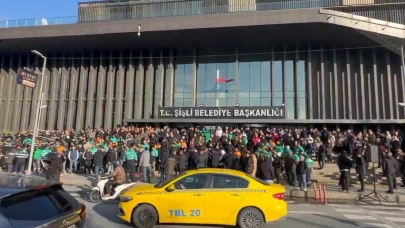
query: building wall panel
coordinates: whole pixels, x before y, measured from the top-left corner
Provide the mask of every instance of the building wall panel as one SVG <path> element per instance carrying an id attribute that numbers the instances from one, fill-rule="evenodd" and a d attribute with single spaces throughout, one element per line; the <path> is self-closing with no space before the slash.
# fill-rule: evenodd
<path id="1" fill-rule="evenodd" d="M 32 100 L 33 89 L 28 87 L 24 87 L 23 96 L 23 100 L 21 118 L 21 122 L 20 129 L 24 129 L 28 130 L 29 128 L 30 116 Z M 27 66 L 31 65 L 31 64 L 30 60 L 33 59 L 30 54 L 27 54 L 26 57 L 21 66 Z M 1 84 L 1 78 L 0 80 L 0 83 Z M 1 90 L 1 85 L 0 88 Z M 1 101 L 1 97 L 0 99 Z"/>
<path id="2" fill-rule="evenodd" d="M 122 50 L 113 52 L 101 52 L 52 55 L 46 70 L 44 91 L 49 96 L 45 103 L 49 107 L 42 110 L 41 129 L 80 129 L 88 126 L 109 128 L 122 123 L 122 119 L 157 118 L 158 105 L 169 107 L 173 105 L 173 93 L 176 86 L 173 60 L 176 58 L 175 51 L 166 52 L 162 50 L 157 51 L 143 50 Z M 382 48 L 354 50 L 324 47 L 323 51 L 318 44 L 308 44 L 301 48 L 298 55 L 296 47 L 287 49 L 283 46 L 275 49 L 281 58 L 275 60 L 271 58 L 272 50 L 269 46 L 269 61 L 290 61 L 290 64 L 283 63 L 282 73 L 269 69 L 269 75 L 284 75 L 292 69 L 286 69 L 287 65 L 291 67 L 292 60 L 295 74 L 294 89 L 298 89 L 298 71 L 306 71 L 306 109 L 308 114 L 303 122 L 310 123 L 312 119 L 338 122 L 342 120 L 400 120 L 404 118 L 405 110 L 396 104 L 404 101 L 405 86 L 401 71 L 400 57 Z M 0 74 L 0 97 L 1 101 L 0 124 L 1 131 L 6 130 L 18 131 L 33 128 L 39 85 L 34 90 L 24 87 L 18 88 L 15 81 L 18 68 L 38 62 L 37 71 L 41 71 L 41 61 L 37 57 L 25 55 L 15 56 L 2 56 Z M 297 96 L 301 92 L 295 91 L 294 117 L 299 118 L 298 112 L 301 104 Z M 298 57 L 304 55 L 305 67 L 297 67 Z M 288 81 L 283 77 L 283 92 Z M 190 55 L 190 62 L 199 57 L 197 53 L 195 57 Z M 196 89 L 198 80 L 192 80 Z M 251 74 L 261 71 L 250 69 Z M 195 60 L 195 69 L 200 64 Z M 229 52 L 234 54 L 236 59 L 235 50 Z M 234 75 L 238 75 L 238 67 Z M 197 107 L 199 102 L 194 102 Z M 199 77 L 197 71 L 195 76 Z"/>
<path id="3" fill-rule="evenodd" d="M 12 117 L 12 121 L 11 130 L 12 132 L 16 132 L 20 129 L 21 117 L 22 107 L 23 95 L 23 91 L 24 87 L 21 85 L 19 85 L 14 82 L 15 84 L 15 92 L 13 100 L 14 100 L 13 106 Z M 22 57 L 20 54 L 16 59 L 17 61 L 17 65 L 14 65 L 11 77 L 15 79 L 19 68 L 21 67 Z"/>

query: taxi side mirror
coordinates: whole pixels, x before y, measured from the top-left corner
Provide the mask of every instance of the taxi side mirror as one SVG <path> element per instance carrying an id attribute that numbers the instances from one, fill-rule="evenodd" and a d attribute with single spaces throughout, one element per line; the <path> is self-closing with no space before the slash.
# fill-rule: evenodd
<path id="1" fill-rule="evenodd" d="M 175 187 L 174 184 L 169 185 L 166 189 L 166 191 L 171 192 L 175 191 Z"/>

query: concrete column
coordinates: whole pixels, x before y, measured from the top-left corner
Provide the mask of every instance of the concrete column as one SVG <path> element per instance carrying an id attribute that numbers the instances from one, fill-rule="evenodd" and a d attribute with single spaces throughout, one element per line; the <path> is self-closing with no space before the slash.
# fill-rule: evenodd
<path id="1" fill-rule="evenodd" d="M 69 70 L 68 65 L 67 67 L 69 61 L 65 59 L 65 55 L 62 56 L 61 64 L 62 62 L 61 71 L 61 83 L 59 93 L 60 93 L 59 97 L 59 101 L 57 119 L 57 129 L 60 130 L 64 130 L 65 128 L 66 107 L 67 101 L 68 101 L 67 92 L 67 88 L 69 81 Z"/>
<path id="2" fill-rule="evenodd" d="M 36 113 L 36 110 L 38 102 L 39 91 L 40 83 L 42 75 L 39 74 L 39 76 L 37 79 L 38 84 L 36 86 L 33 90 L 32 97 L 30 112 L 30 117 L 35 117 Z M 40 60 L 38 56 L 35 56 L 35 60 L 34 60 L 36 64 L 35 68 L 35 72 L 41 72 L 41 70 L 37 67 L 40 65 L 42 65 L 42 63 L 40 63 Z M 34 127 L 35 118 L 29 118 L 29 129 L 33 131 Z"/>
<path id="3" fill-rule="evenodd" d="M 193 55 L 192 72 L 192 80 L 193 86 L 192 90 L 193 92 L 192 96 L 193 100 L 193 107 L 196 107 L 197 93 L 197 60 L 197 52 L 195 48 L 193 51 Z"/>
<path id="4" fill-rule="evenodd" d="M 47 118 L 49 109 L 50 107 L 50 95 L 49 97 L 50 85 L 51 73 L 49 68 L 48 67 L 50 64 L 50 60 L 49 62 L 48 60 L 46 69 L 45 71 L 44 84 L 43 88 L 44 98 L 42 105 L 46 105 L 48 107 L 41 109 L 40 114 L 41 112 L 41 118 L 39 130 L 47 130 L 47 128 L 46 124 L 48 120 Z"/>
<path id="5" fill-rule="evenodd" d="M 390 54 L 388 50 L 385 52 L 386 56 L 387 75 L 387 79 L 385 80 L 388 84 L 388 95 L 389 109 L 389 113 L 388 118 L 390 119 L 394 119 L 394 114 L 393 116 L 394 110 L 393 98 L 392 89 L 392 76 L 390 60 Z M 399 104 L 395 104 L 396 107 Z"/>
<path id="6" fill-rule="evenodd" d="M 239 71 L 239 49 L 240 48 L 236 47 L 235 65 L 235 97 L 235 104 L 238 103 L 239 103 Z M 274 99 L 274 96 L 272 96 L 272 99 Z M 275 93 L 273 91 L 272 89 L 272 93 Z M 273 100 L 272 103 L 273 105 Z M 271 94 L 273 95 L 275 94 Z"/>
<path id="7" fill-rule="evenodd" d="M 145 87 L 144 96 L 145 94 L 144 101 L 144 119 L 151 119 L 152 114 L 153 110 L 153 101 L 154 71 L 155 71 L 154 66 L 153 51 L 150 51 L 148 60 L 145 60 L 145 64 L 149 64 L 147 66 L 146 72 L 145 83 Z"/>
<path id="8" fill-rule="evenodd" d="M 318 104 L 322 106 L 321 110 L 320 119 L 326 119 L 326 106 L 325 102 L 327 98 L 325 95 L 325 87 L 328 85 L 325 85 L 325 69 L 324 58 L 324 54 L 323 45 L 321 45 L 320 50 L 321 48 L 320 55 L 321 63 L 320 82 L 321 98 L 321 103 Z"/>
<path id="9" fill-rule="evenodd" d="M 30 109 L 32 101 L 32 97 L 33 89 L 28 87 L 24 87 L 24 91 L 22 109 L 21 124 L 20 129 L 27 130 L 29 129 L 30 111 Z M 30 66 L 30 54 L 27 54 L 26 65 L 25 63 L 26 66 Z M 2 76 L 0 74 L 0 91 L 2 87 L 1 84 L 1 80 Z M 0 101 L 1 99 L 1 91 L 0 93 Z M 1 107 L 0 109 L 1 111 Z M 0 117 L 1 119 L 1 115 Z M 1 126 L 0 128 L 1 130 Z"/>
<path id="10" fill-rule="evenodd" d="M 55 130 L 57 117 L 56 115 L 57 113 L 57 104 L 60 93 L 61 92 L 59 86 L 60 86 L 61 74 L 60 68 L 57 65 L 57 61 L 59 60 L 53 59 L 52 62 L 53 67 L 52 68 L 51 83 L 49 109 L 49 113 L 48 124 L 47 129 L 51 130 Z M 60 103 L 59 106 L 60 108 Z"/>
<path id="11" fill-rule="evenodd" d="M 367 119 L 366 116 L 366 106 L 365 102 L 366 97 L 365 90 L 364 74 L 364 70 L 363 55 L 361 48 L 359 51 L 360 65 L 360 82 L 361 90 L 360 88 L 361 96 L 361 109 L 362 117 L 358 119 Z M 369 97 L 370 95 L 370 91 L 368 93 Z"/>
<path id="12" fill-rule="evenodd" d="M 12 102 L 14 97 L 14 93 L 16 85 L 16 83 L 13 77 L 13 56 L 10 56 L 9 65 L 7 76 L 7 80 L 6 85 L 7 85 L 6 90 L 6 95 L 5 100 L 6 98 L 5 109 L 5 115 L 3 116 L 4 124 L 3 126 L 4 130 L 8 130 L 11 131 L 11 122 L 13 114 L 12 112 L 13 110 L 13 104 Z"/>
<path id="13" fill-rule="evenodd" d="M 116 99 L 115 106 L 114 111 L 115 109 L 114 120 L 114 126 L 112 127 L 116 127 L 118 125 L 122 124 L 123 116 L 123 109 L 124 105 L 123 104 L 124 94 L 125 72 L 125 68 L 123 58 L 123 54 L 124 53 L 120 52 L 120 56 L 118 70 L 116 78 L 116 84 L 115 95 Z"/>
<path id="14" fill-rule="evenodd" d="M 346 102 L 346 96 L 347 98 L 346 93 L 347 89 L 346 84 L 347 86 L 346 82 L 346 80 L 347 82 L 345 73 L 342 69 L 342 75 L 341 79 L 342 81 L 343 101 L 343 114 L 342 119 L 344 119 L 348 118 L 348 112 L 345 111 L 349 109 L 345 108 L 347 107 Z"/>
<path id="15" fill-rule="evenodd" d="M 309 119 L 313 119 L 313 101 L 312 96 L 313 98 L 313 93 L 312 88 L 313 90 L 312 81 L 312 66 L 311 51 L 311 47 L 309 43 L 308 46 L 308 52 L 307 59 L 307 63 L 308 87 L 308 91 L 307 91 L 309 102 L 308 112 L 309 114 Z M 274 92 L 272 95 L 272 100 L 274 96 Z M 272 62 L 274 62 L 273 60 Z"/>
<path id="16" fill-rule="evenodd" d="M 394 105 L 393 103 L 394 108 L 394 112 L 395 114 L 393 118 L 395 119 L 399 119 L 400 118 L 399 111 L 399 105 L 397 105 L 401 102 L 398 99 L 398 75 L 394 74 L 393 76 L 394 80 L 393 79 L 394 87 Z"/>
<path id="17" fill-rule="evenodd" d="M 0 110 L 5 110 L 5 102 L 4 102 L 6 91 L 6 74 L 7 74 L 4 68 L 5 66 L 5 60 L 6 56 L 4 54 L 2 57 L 1 55 L 0 70 Z M 3 129 L 4 123 L 4 111 L 0 111 L 0 132 L 3 132 L 4 128 Z"/>
<path id="18" fill-rule="evenodd" d="M 339 107 L 338 90 L 338 77 L 337 64 L 336 47 L 335 47 L 333 51 L 333 72 L 334 90 L 334 101 L 332 102 L 335 106 L 335 119 L 340 119 L 339 112 Z"/>
<path id="19" fill-rule="evenodd" d="M 370 113 L 369 115 L 369 119 L 373 119 L 373 114 L 372 109 L 373 103 L 372 105 L 371 90 L 371 77 L 370 73 L 367 73 L 368 83 L 369 84 L 367 84 L 369 93 L 368 96 L 368 112 Z"/>
<path id="20" fill-rule="evenodd" d="M 92 129 L 94 126 L 94 119 L 95 99 L 95 91 L 97 84 L 96 85 L 97 79 L 97 75 L 98 65 L 94 58 L 94 52 L 91 53 L 89 76 L 88 74 L 88 81 L 87 94 L 85 94 L 87 102 L 86 103 L 86 112 L 85 123 L 85 127 L 90 126 Z"/>
<path id="21" fill-rule="evenodd" d="M 13 107 L 12 122 L 12 126 L 11 131 L 13 132 L 17 132 L 20 130 L 21 116 L 22 105 L 23 97 L 24 86 L 16 84 L 15 88 L 14 101 Z M 20 54 L 18 57 L 18 66 L 16 70 L 13 70 L 13 74 L 12 76 L 15 80 L 17 76 L 17 72 L 21 67 L 22 56 Z"/>
<path id="22" fill-rule="evenodd" d="M 170 78 L 170 107 L 173 107 L 174 97 L 174 87 L 175 75 L 174 58 L 174 54 L 172 48 L 170 51 L 170 63 L 169 61 L 170 75 L 171 75 Z"/>
<path id="23" fill-rule="evenodd" d="M 143 57 L 143 53 L 141 50 L 140 53 L 138 65 L 136 73 L 135 92 L 135 104 L 134 113 L 135 119 L 142 119 L 143 102 L 144 96 L 143 98 L 144 92 L 144 76 L 145 78 L 144 66 L 143 61 L 144 61 Z"/>
<path id="24" fill-rule="evenodd" d="M 379 92 L 378 79 L 377 66 L 376 53 L 374 48 L 372 53 L 373 59 L 373 72 L 374 84 L 375 98 L 375 102 L 374 106 L 376 111 L 376 118 L 374 119 L 380 119 L 379 99 Z"/>
<path id="25" fill-rule="evenodd" d="M 89 70 L 87 60 L 85 59 L 84 52 L 82 55 L 80 70 L 79 88 L 79 92 L 77 100 L 77 105 L 76 112 L 77 110 L 76 119 L 76 129 L 78 130 L 84 128 L 85 112 L 85 108 L 86 94 L 88 78 Z"/>
<path id="26" fill-rule="evenodd" d="M 297 119 L 299 119 L 300 111 L 300 99 L 299 85 L 298 73 L 300 69 L 299 68 L 299 50 L 298 43 L 296 43 L 295 57 L 295 61 L 294 66 L 295 67 L 294 74 L 294 91 L 295 99 L 294 97 L 295 103 L 295 108 L 294 106 L 295 111 L 294 114 L 295 114 L 294 118 Z"/>
<path id="27" fill-rule="evenodd" d="M 107 77 L 106 88 L 107 86 L 106 93 L 106 100 L 104 114 L 105 112 L 104 119 L 104 127 L 105 129 L 112 128 L 113 113 L 113 109 L 114 101 L 113 103 L 114 95 L 114 86 L 115 68 L 113 64 L 113 54 L 111 50 L 110 55 L 109 64 Z"/>
<path id="28" fill-rule="evenodd" d="M 346 51 L 346 60 L 347 82 L 347 93 L 348 105 L 349 119 L 353 119 L 352 110 L 352 103 L 351 86 L 351 75 L 350 58 L 350 54 L 348 48 Z"/>
<path id="29" fill-rule="evenodd" d="M 134 96 L 135 78 L 135 68 L 133 56 L 133 51 L 130 52 L 130 57 L 128 62 L 128 66 L 126 74 L 126 90 L 125 99 L 126 101 L 125 106 L 125 110 L 124 119 L 133 119 Z"/>
<path id="30" fill-rule="evenodd" d="M 283 81 L 283 102 L 285 106 L 286 111 L 287 109 L 287 83 L 290 83 L 288 82 L 287 81 L 287 75 L 286 77 L 287 72 L 286 67 L 287 53 L 286 46 L 284 46 L 283 57 L 282 65 L 283 69 L 283 75 L 282 73 Z"/>
<path id="31" fill-rule="evenodd" d="M 386 83 L 385 80 L 384 76 L 383 74 L 379 74 L 379 85 L 381 89 L 382 99 L 381 98 L 382 104 L 382 118 L 385 119 L 386 119 L 388 115 L 386 115 L 385 102 L 386 97 L 385 94 L 384 84 Z"/>
<path id="32" fill-rule="evenodd" d="M 105 101 L 105 90 L 106 86 L 105 83 L 107 67 L 104 65 L 103 52 L 100 53 L 100 58 L 98 74 L 97 85 L 97 91 L 95 119 L 94 125 L 97 129 L 103 126 L 103 118 L 104 114 L 103 105 Z"/>
<path id="33" fill-rule="evenodd" d="M 78 61 L 74 59 L 74 55 L 72 55 L 71 67 L 70 74 L 70 86 L 69 95 L 67 115 L 66 130 L 70 130 L 74 129 L 74 114 L 76 111 L 76 107 L 75 103 L 77 102 L 77 97 L 76 97 L 78 86 L 78 81 L 79 73 L 77 68 L 76 65 Z"/>
<path id="34" fill-rule="evenodd" d="M 154 115 L 157 119 L 158 113 L 157 105 L 158 107 L 158 105 L 162 106 L 164 102 L 164 87 L 165 83 L 164 79 L 165 73 L 163 54 L 163 51 L 161 51 L 160 54 L 160 58 L 158 68 L 158 70 L 156 74 L 156 78 L 155 83 L 158 81 L 161 83 L 157 85 L 155 85 L 159 92 L 158 97 L 159 97 L 158 102 L 157 104 L 154 104 L 155 108 L 154 109 Z M 158 76 L 160 79 L 161 80 L 157 80 Z"/>

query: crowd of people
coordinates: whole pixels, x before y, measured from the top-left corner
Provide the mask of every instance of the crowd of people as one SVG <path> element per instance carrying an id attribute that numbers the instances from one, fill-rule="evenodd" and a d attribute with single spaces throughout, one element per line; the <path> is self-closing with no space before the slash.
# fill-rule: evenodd
<path id="1" fill-rule="evenodd" d="M 371 149 L 374 145 L 378 150 L 378 164 L 383 170 L 389 184 L 389 194 L 397 187 L 396 176 L 402 177 L 405 182 L 405 160 L 401 148 L 403 144 L 403 136 L 398 132 L 375 133 L 370 130 L 366 133 L 359 132 L 355 134 L 351 131 L 307 129 L 246 128 L 234 129 L 227 127 L 206 128 L 202 127 L 178 128 L 160 128 L 125 126 L 118 126 L 114 129 L 83 129 L 79 131 L 45 131 L 37 138 L 33 155 L 33 172 L 46 173 L 49 178 L 58 179 L 60 173 L 70 172 L 88 174 L 93 174 L 100 180 L 100 175 L 112 173 L 117 165 L 124 167 L 128 181 L 138 181 L 149 182 L 152 175 L 159 175 L 161 182 L 191 169 L 212 168 L 222 168 L 239 170 L 264 181 L 287 184 L 304 191 L 311 183 L 311 175 L 315 160 L 318 164 L 318 169 L 323 169 L 325 162 L 330 163 L 334 162 L 334 154 L 340 155 L 336 161 L 341 174 L 340 183 L 343 192 L 348 192 L 350 185 L 350 171 L 354 169 L 358 175 L 361 186 L 360 191 L 364 191 L 364 178 L 371 156 Z M 30 132 L 20 132 L 15 135 L 2 135 L 0 139 L 1 160 L 3 169 L 9 172 L 21 173 L 26 171 L 32 137 Z M 61 161 L 56 163 L 49 162 L 54 156 Z"/>

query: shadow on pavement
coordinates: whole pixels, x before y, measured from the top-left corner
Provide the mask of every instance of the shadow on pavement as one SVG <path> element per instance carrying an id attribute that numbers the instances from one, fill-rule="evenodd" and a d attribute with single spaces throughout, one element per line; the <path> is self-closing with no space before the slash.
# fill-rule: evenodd
<path id="1" fill-rule="evenodd" d="M 118 208 L 118 204 L 115 202 L 100 202 L 102 203 L 94 204 L 93 210 L 102 217 L 105 218 L 111 222 L 116 224 L 119 225 L 128 225 L 117 217 Z"/>

